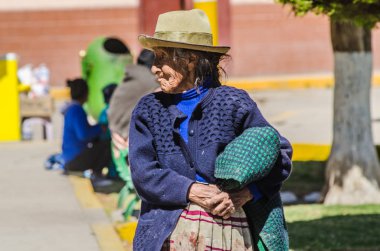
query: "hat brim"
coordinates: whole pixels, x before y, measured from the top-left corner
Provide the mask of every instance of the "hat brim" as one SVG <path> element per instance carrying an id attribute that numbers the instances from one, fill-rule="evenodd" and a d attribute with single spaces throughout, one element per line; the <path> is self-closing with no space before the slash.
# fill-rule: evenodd
<path id="1" fill-rule="evenodd" d="M 228 52 L 231 48 L 227 46 L 213 46 L 201 45 L 193 44 L 178 42 L 171 41 L 159 39 L 146 35 L 139 35 L 138 38 L 139 41 L 142 46 L 147 49 L 153 50 L 154 47 L 161 47 L 180 48 L 194 50 L 209 52 L 224 54 Z"/>

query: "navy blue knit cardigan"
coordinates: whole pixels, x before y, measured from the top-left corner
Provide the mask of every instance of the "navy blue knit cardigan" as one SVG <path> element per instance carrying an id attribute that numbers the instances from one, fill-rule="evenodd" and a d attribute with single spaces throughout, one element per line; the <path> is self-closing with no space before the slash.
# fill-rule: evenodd
<path id="1" fill-rule="evenodd" d="M 189 122 L 188 129 L 188 145 L 184 142 L 179 132 L 179 125 L 186 116 L 178 110 L 174 102 L 174 95 L 166 94 L 162 92 L 150 94 L 142 98 L 134 110 L 131 121 L 129 139 L 129 157 L 133 182 L 138 193 L 142 200 L 141 212 L 134 240 L 134 250 L 161 251 L 162 244 L 174 229 L 180 214 L 189 202 L 187 198 L 189 188 L 195 181 L 195 174 L 198 173 L 212 183 L 215 182 L 214 171 L 215 161 L 218 154 L 222 152 L 226 145 L 239 135 L 247 128 L 265 126 L 270 126 L 259 111 L 256 104 L 245 91 L 231 87 L 220 86 L 215 88 L 211 88 L 207 94 L 196 107 Z M 281 154 L 278 159 L 275 166 L 267 177 L 255 183 L 263 195 L 268 199 L 278 194 L 283 181 L 290 175 L 292 149 L 290 143 L 284 138 L 280 136 L 281 142 Z"/>

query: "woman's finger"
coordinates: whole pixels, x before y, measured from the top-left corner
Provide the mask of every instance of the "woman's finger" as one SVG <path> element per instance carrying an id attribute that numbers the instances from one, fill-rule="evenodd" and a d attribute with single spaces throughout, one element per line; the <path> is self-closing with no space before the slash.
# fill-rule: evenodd
<path id="1" fill-rule="evenodd" d="M 117 149 L 122 150 L 127 148 L 128 146 L 128 140 L 125 139 L 118 134 L 116 133 L 112 133 L 112 139 L 113 143 Z"/>
<path id="2" fill-rule="evenodd" d="M 216 195 L 212 197 L 207 201 L 210 207 L 214 207 L 214 208 L 224 201 L 224 200 L 228 198 L 229 197 L 225 194 L 227 193 L 222 192 L 218 194 L 216 194 Z"/>
<path id="3" fill-rule="evenodd" d="M 218 215 L 220 216 L 224 218 L 224 219 L 228 219 L 234 212 L 235 214 L 235 209 L 234 205 L 231 205 Z"/>
<path id="4" fill-rule="evenodd" d="M 248 188 L 245 188 L 237 192 L 231 194 L 230 197 L 231 195 L 232 200 L 236 207 L 242 207 L 244 204 L 253 199 L 253 195 L 251 193 Z"/>
<path id="5" fill-rule="evenodd" d="M 223 202 L 219 204 L 215 207 L 211 209 L 211 213 L 214 215 L 222 216 L 220 214 L 226 210 L 229 206 L 229 205 L 224 202 Z"/>
<path id="6" fill-rule="evenodd" d="M 118 159 L 120 156 L 120 152 L 118 148 L 113 144 L 112 145 L 112 150 L 115 158 Z"/>
<path id="7" fill-rule="evenodd" d="M 218 204 L 213 208 L 211 212 L 215 215 L 222 216 L 226 213 L 231 206 L 233 206 L 232 200 L 225 198 L 222 202 Z"/>
<path id="8" fill-rule="evenodd" d="M 212 204 L 210 203 L 216 203 L 210 201 L 220 194 L 220 190 L 218 188 L 211 186 L 199 183 L 193 183 L 190 188 L 188 196 L 188 199 L 192 202 L 199 205 L 204 208 L 210 210 L 213 208 Z"/>

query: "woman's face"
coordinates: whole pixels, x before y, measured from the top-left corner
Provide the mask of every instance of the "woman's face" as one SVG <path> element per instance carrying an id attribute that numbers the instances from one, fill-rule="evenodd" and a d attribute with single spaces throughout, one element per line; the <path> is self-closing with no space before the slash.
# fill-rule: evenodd
<path id="1" fill-rule="evenodd" d="M 154 50 L 155 55 L 155 59 L 152 68 L 151 67 L 152 72 L 156 77 L 156 79 L 160 86 L 162 91 L 170 94 L 181 93 L 194 87 L 194 85 L 192 81 L 194 73 L 194 67 L 191 67 L 192 63 L 188 62 L 187 67 L 180 68 L 175 62 L 173 52 L 168 50 L 161 49 Z"/>

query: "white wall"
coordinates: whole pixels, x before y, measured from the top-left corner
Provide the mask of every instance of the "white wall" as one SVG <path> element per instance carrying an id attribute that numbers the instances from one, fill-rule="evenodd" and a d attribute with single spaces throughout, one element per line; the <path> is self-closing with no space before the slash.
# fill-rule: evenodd
<path id="1" fill-rule="evenodd" d="M 34 10 L 64 9 L 98 8 L 121 7 L 135 7 L 139 5 L 139 0 L 12 0 L 14 1 L 6 0 L 0 0 L 0 11 L 11 11 Z"/>

